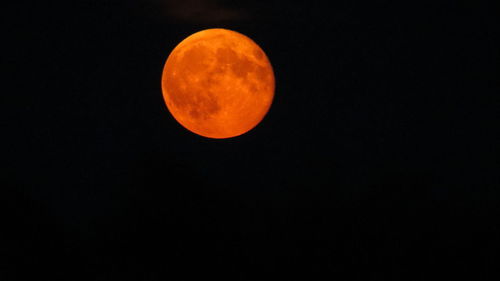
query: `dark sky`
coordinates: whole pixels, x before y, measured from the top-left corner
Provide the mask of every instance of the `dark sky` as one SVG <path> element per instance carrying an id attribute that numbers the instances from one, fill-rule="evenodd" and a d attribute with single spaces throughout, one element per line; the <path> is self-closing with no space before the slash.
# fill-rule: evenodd
<path id="1" fill-rule="evenodd" d="M 2 59 L 4 86 L 1 96 L 1 137 L 0 206 L 0 280 L 230 280 L 452 280 L 458 277 L 491 281 L 498 270 L 500 226 L 498 222 L 499 204 L 499 45 L 498 18 L 492 7 L 479 1 L 435 1 L 431 3 L 399 1 L 337 1 L 333 3 L 278 1 L 153 0 L 131 1 L 19 1 L 2 6 Z M 254 39 L 267 54 L 276 74 L 275 100 L 268 114 L 256 128 L 239 137 L 223 140 L 206 139 L 187 131 L 172 118 L 163 101 L 160 78 L 167 55 L 184 38 L 197 31 L 215 26 L 236 30 Z"/>

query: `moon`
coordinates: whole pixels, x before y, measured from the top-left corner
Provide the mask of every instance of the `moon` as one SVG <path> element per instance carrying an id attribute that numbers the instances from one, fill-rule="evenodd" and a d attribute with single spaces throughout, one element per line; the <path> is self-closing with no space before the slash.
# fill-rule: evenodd
<path id="1" fill-rule="evenodd" d="M 219 139 L 235 137 L 244 134 L 260 123 L 269 110 L 274 97 L 275 81 L 273 70 L 270 61 L 262 49 L 250 38 L 240 33 L 226 29 L 216 28 L 199 31 L 187 37 L 174 48 L 168 57 L 162 73 L 162 91 L 164 100 L 168 109 L 175 119 L 184 127 L 192 132 L 205 137 Z"/>

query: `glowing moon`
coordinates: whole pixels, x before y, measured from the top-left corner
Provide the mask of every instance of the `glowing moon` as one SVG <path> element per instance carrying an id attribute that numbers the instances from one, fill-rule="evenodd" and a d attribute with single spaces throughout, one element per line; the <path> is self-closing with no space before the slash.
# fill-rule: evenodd
<path id="1" fill-rule="evenodd" d="M 179 123 L 187 129 L 199 135 L 211 138 L 230 138 L 246 133 L 257 125 L 264 118 L 270 107 L 274 97 L 275 81 L 272 67 L 265 53 L 254 41 L 244 35 L 237 32 L 225 29 L 207 29 L 191 35 L 178 44 L 170 54 L 165 64 L 162 76 L 162 91 L 165 102 L 170 112 Z"/>

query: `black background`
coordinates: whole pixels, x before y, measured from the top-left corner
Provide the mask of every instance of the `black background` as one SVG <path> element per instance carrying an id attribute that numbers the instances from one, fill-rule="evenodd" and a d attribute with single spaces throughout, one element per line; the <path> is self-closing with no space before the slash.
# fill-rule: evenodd
<path id="1" fill-rule="evenodd" d="M 490 5 L 474 1 L 439 2 L 375 1 L 360 2 L 224 1 L 195 0 L 177 1 L 146 0 L 142 1 L 67 1 L 60 3 L 42 1 L 2 4 L 3 40 L 2 143 L 0 253 L 0 280 L 299 280 L 426 280 L 465 277 L 492 281 L 498 268 L 500 227 L 498 223 L 499 195 L 498 43 L 498 17 Z M 263 48 L 272 62 L 276 78 L 275 100 L 268 115 L 255 129 L 239 137 L 223 140 L 205 139 L 184 129 L 171 117 L 162 99 L 160 78 L 167 55 L 181 40 L 198 30 L 216 27 L 233 29 L 249 36 Z"/>

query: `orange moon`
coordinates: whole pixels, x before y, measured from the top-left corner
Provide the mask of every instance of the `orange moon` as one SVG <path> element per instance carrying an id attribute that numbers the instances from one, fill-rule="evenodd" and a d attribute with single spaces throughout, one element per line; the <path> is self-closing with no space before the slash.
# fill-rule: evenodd
<path id="1" fill-rule="evenodd" d="M 246 133 L 260 123 L 268 111 L 274 98 L 275 82 L 273 70 L 268 58 L 262 49 L 248 37 L 240 33 L 230 30 L 217 28 L 203 30 L 191 35 L 178 44 L 169 55 L 164 67 L 162 75 L 162 92 L 167 107 L 175 119 L 188 130 L 204 137 L 220 139 L 233 137 Z"/>

